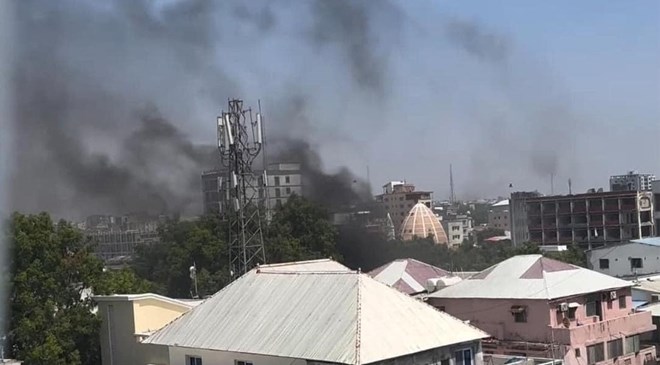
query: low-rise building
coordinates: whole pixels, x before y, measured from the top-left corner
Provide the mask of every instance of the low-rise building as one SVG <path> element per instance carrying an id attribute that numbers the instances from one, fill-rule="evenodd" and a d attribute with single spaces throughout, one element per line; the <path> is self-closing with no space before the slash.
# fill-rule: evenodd
<path id="1" fill-rule="evenodd" d="M 495 203 L 491 205 L 488 214 L 488 228 L 499 229 L 506 231 L 511 231 L 510 225 L 509 200 L 505 199 Z"/>
<path id="2" fill-rule="evenodd" d="M 646 276 L 654 274 L 660 274 L 660 237 L 643 238 L 622 243 L 591 249 L 586 252 L 588 264 L 588 268 L 612 276 L 629 279 L 642 276 Z"/>
<path id="3" fill-rule="evenodd" d="M 473 274 L 456 273 L 450 272 L 434 266 L 411 258 L 405 259 L 398 259 L 381 266 L 369 272 L 368 275 L 380 282 L 396 289 L 408 295 L 414 295 L 428 291 L 430 285 L 434 291 L 438 284 L 453 283 L 460 281 L 462 278 Z"/>
<path id="4" fill-rule="evenodd" d="M 167 347 L 155 345 L 145 345 L 140 342 L 157 330 L 161 328 L 202 302 L 198 301 L 186 301 L 174 299 L 150 293 L 144 294 L 98 296 L 92 297 L 98 307 L 98 315 L 101 320 L 100 339 L 101 346 L 102 364 L 107 365 L 116 365 L 133 364 L 137 365 L 158 364 L 167 364 L 169 360 Z"/>
<path id="5" fill-rule="evenodd" d="M 326 271 L 314 264 L 308 266 L 306 270 L 298 270 L 297 265 L 282 264 L 261 266 L 250 271 L 201 304 L 148 337 L 140 345 L 167 347 L 168 359 L 158 363 L 167 365 L 190 364 L 218 365 L 223 364 L 313 365 L 330 364 L 442 364 L 483 365 L 480 340 L 488 335 L 480 330 L 383 284 L 364 274 L 346 269 Z"/>
<path id="6" fill-rule="evenodd" d="M 526 356 L 561 359 L 568 365 L 589 364 L 624 364 L 639 365 L 655 363 L 655 348 L 644 344 L 641 336 L 655 330 L 650 313 L 633 311 L 631 291 L 632 283 L 593 271 L 547 258 L 540 255 L 522 255 L 510 258 L 452 286 L 447 287 L 427 296 L 428 302 L 436 307 L 470 323 L 491 334 L 493 338 L 483 341 L 484 352 L 488 354 L 516 354 Z"/>

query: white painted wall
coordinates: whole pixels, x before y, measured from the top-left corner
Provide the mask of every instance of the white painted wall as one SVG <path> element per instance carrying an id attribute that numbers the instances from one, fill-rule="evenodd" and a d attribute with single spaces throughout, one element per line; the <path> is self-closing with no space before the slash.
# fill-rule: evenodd
<path id="1" fill-rule="evenodd" d="M 629 243 L 620 245 L 605 247 L 587 252 L 587 257 L 589 268 L 596 271 L 609 275 L 617 277 L 628 277 L 660 273 L 660 246 L 654 246 L 646 244 L 636 243 Z M 630 258 L 641 258 L 644 266 L 634 272 L 631 268 Z M 600 269 L 600 259 L 609 259 L 609 269 Z"/>
<path id="2" fill-rule="evenodd" d="M 257 355 L 207 350 L 183 348 L 179 347 L 170 347 L 170 361 L 169 365 L 187 365 L 186 360 L 186 355 L 201 357 L 203 365 L 235 365 L 235 360 L 248 361 L 255 365 L 306 365 L 306 361 L 298 359 L 280 357 Z"/>

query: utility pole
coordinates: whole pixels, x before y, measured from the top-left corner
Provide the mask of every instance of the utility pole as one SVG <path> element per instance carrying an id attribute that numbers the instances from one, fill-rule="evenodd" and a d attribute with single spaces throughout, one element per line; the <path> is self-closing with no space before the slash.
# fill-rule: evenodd
<path id="1" fill-rule="evenodd" d="M 223 111 L 221 116 L 217 118 L 218 146 L 225 175 L 221 188 L 223 200 L 221 215 L 228 225 L 228 234 L 230 269 L 230 273 L 233 279 L 244 274 L 260 263 L 265 263 L 265 255 L 261 217 L 265 204 L 267 181 L 265 174 L 262 181 L 252 172 L 252 165 L 263 148 L 262 113 L 257 113 L 253 121 L 251 109 L 243 109 L 243 100 L 229 100 L 227 113 Z"/>

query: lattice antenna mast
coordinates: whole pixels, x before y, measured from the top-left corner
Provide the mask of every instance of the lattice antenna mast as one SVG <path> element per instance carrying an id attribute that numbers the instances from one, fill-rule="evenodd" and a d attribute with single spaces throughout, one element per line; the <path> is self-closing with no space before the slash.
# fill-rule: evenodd
<path id="1" fill-rule="evenodd" d="M 226 174 L 222 182 L 221 191 L 223 198 L 223 207 L 221 214 L 228 224 L 228 235 L 230 267 L 232 279 L 242 275 L 260 263 L 265 262 L 261 214 L 264 207 L 263 192 L 266 188 L 267 181 L 261 181 L 253 174 L 252 165 L 262 149 L 263 142 L 262 127 L 262 118 L 259 112 L 253 120 L 251 109 L 243 109 L 243 100 L 229 100 L 229 109 L 218 118 L 218 146 L 223 166 Z"/>

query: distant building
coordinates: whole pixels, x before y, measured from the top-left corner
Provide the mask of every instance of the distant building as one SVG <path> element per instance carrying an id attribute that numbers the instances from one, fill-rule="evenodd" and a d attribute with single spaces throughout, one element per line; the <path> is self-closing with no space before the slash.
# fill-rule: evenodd
<path id="1" fill-rule="evenodd" d="M 655 274 L 660 274 L 660 237 L 653 237 L 628 241 L 624 243 L 595 248 L 586 252 L 589 268 L 596 271 L 609 275 L 628 279 L 643 276 Z"/>
<path id="2" fill-rule="evenodd" d="M 147 215 L 133 214 L 122 216 L 96 215 L 88 216 L 83 226 L 83 231 L 85 236 L 94 246 L 96 255 L 100 258 L 107 262 L 115 260 L 126 263 L 130 261 L 135 252 L 135 248 L 141 244 L 154 244 L 160 242 L 158 231 L 158 227 L 166 218 L 165 216 L 155 217 Z"/>
<path id="3" fill-rule="evenodd" d="M 414 185 L 400 181 L 393 181 L 384 185 L 382 194 L 376 196 L 376 200 L 384 205 L 385 210 L 390 214 L 396 232 L 400 232 L 402 223 L 414 205 L 418 203 L 422 203 L 429 208 L 433 208 L 432 203 L 432 191 L 416 191 Z"/>
<path id="4" fill-rule="evenodd" d="M 499 229 L 506 231 L 511 231 L 510 225 L 509 200 L 505 199 L 491 205 L 488 214 L 488 228 Z"/>
<path id="5" fill-rule="evenodd" d="M 264 184 L 264 174 L 263 170 L 254 171 L 255 181 L 251 182 L 255 189 L 247 193 L 253 195 L 256 200 L 268 198 L 265 202 L 267 213 L 271 213 L 278 206 L 284 204 L 291 195 L 295 194 L 299 196 L 304 196 L 303 181 L 303 175 L 301 169 L 301 165 L 297 163 L 273 163 L 268 165 L 265 176 L 267 176 L 267 188 Z M 222 214 L 224 211 L 223 207 L 224 187 L 223 183 L 228 179 L 222 171 L 216 170 L 207 171 L 202 174 L 202 185 L 204 214 Z"/>
<path id="6" fill-rule="evenodd" d="M 652 189 L 652 183 L 655 179 L 655 175 L 651 174 L 641 174 L 635 171 L 631 171 L 624 175 L 619 175 L 611 176 L 609 181 L 610 185 L 610 191 L 648 191 Z"/>
<path id="7" fill-rule="evenodd" d="M 439 220 L 428 206 L 421 202 L 419 202 L 412 207 L 402 224 L 401 224 L 399 237 L 405 241 L 413 240 L 417 238 L 430 238 L 437 244 L 448 245 L 448 239 L 442 225 Z"/>
<path id="8" fill-rule="evenodd" d="M 539 192 L 533 191 L 535 192 L 512 192 L 509 207 L 511 235 L 513 245 L 522 245 L 530 240 L 528 227 L 527 214 L 527 199 L 536 198 L 542 196 Z"/>
<path id="9" fill-rule="evenodd" d="M 653 181 L 652 185 L 653 201 L 655 209 L 654 214 L 654 218 L 656 230 L 656 235 L 658 234 L 658 230 L 660 230 L 660 181 Z"/>
<path id="10" fill-rule="evenodd" d="M 448 242 L 450 247 L 460 246 L 465 240 L 471 240 L 473 231 L 474 231 L 473 220 L 470 216 L 462 214 L 454 214 L 453 212 L 449 212 L 443 217 L 445 217 L 442 221 L 443 226 L 448 237 Z"/>
<path id="11" fill-rule="evenodd" d="M 651 192 L 626 191 L 610 192 L 592 192 L 576 195 L 546 196 L 526 199 L 527 219 L 527 225 L 529 232 L 529 242 L 541 245 L 579 244 L 589 248 L 601 246 L 607 243 L 614 243 L 634 239 L 650 237 L 655 234 L 653 218 L 653 201 Z"/>
<path id="12" fill-rule="evenodd" d="M 485 354 L 516 354 L 522 357 L 537 357 L 561 359 L 566 365 L 597 364 L 620 364 L 643 365 L 656 363 L 656 352 L 654 346 L 647 344 L 642 340 L 657 328 L 652 322 L 651 313 L 633 311 L 631 291 L 632 283 L 593 271 L 547 258 L 540 255 L 523 255 L 510 258 L 464 280 L 427 296 L 428 303 L 491 334 L 492 338 L 482 341 Z"/>
<path id="13" fill-rule="evenodd" d="M 157 359 L 159 364 L 230 364 L 311 365 L 334 364 L 399 364 L 422 365 L 428 364 L 483 365 L 483 357 L 480 340 L 489 336 L 482 331 L 426 304 L 386 286 L 363 273 L 352 271 L 336 263 L 321 260 L 316 262 L 267 265 L 255 268 L 179 318 L 153 333 L 139 344 L 158 350 L 166 348 L 167 359 Z M 328 270 L 332 265 L 339 268 Z"/>

